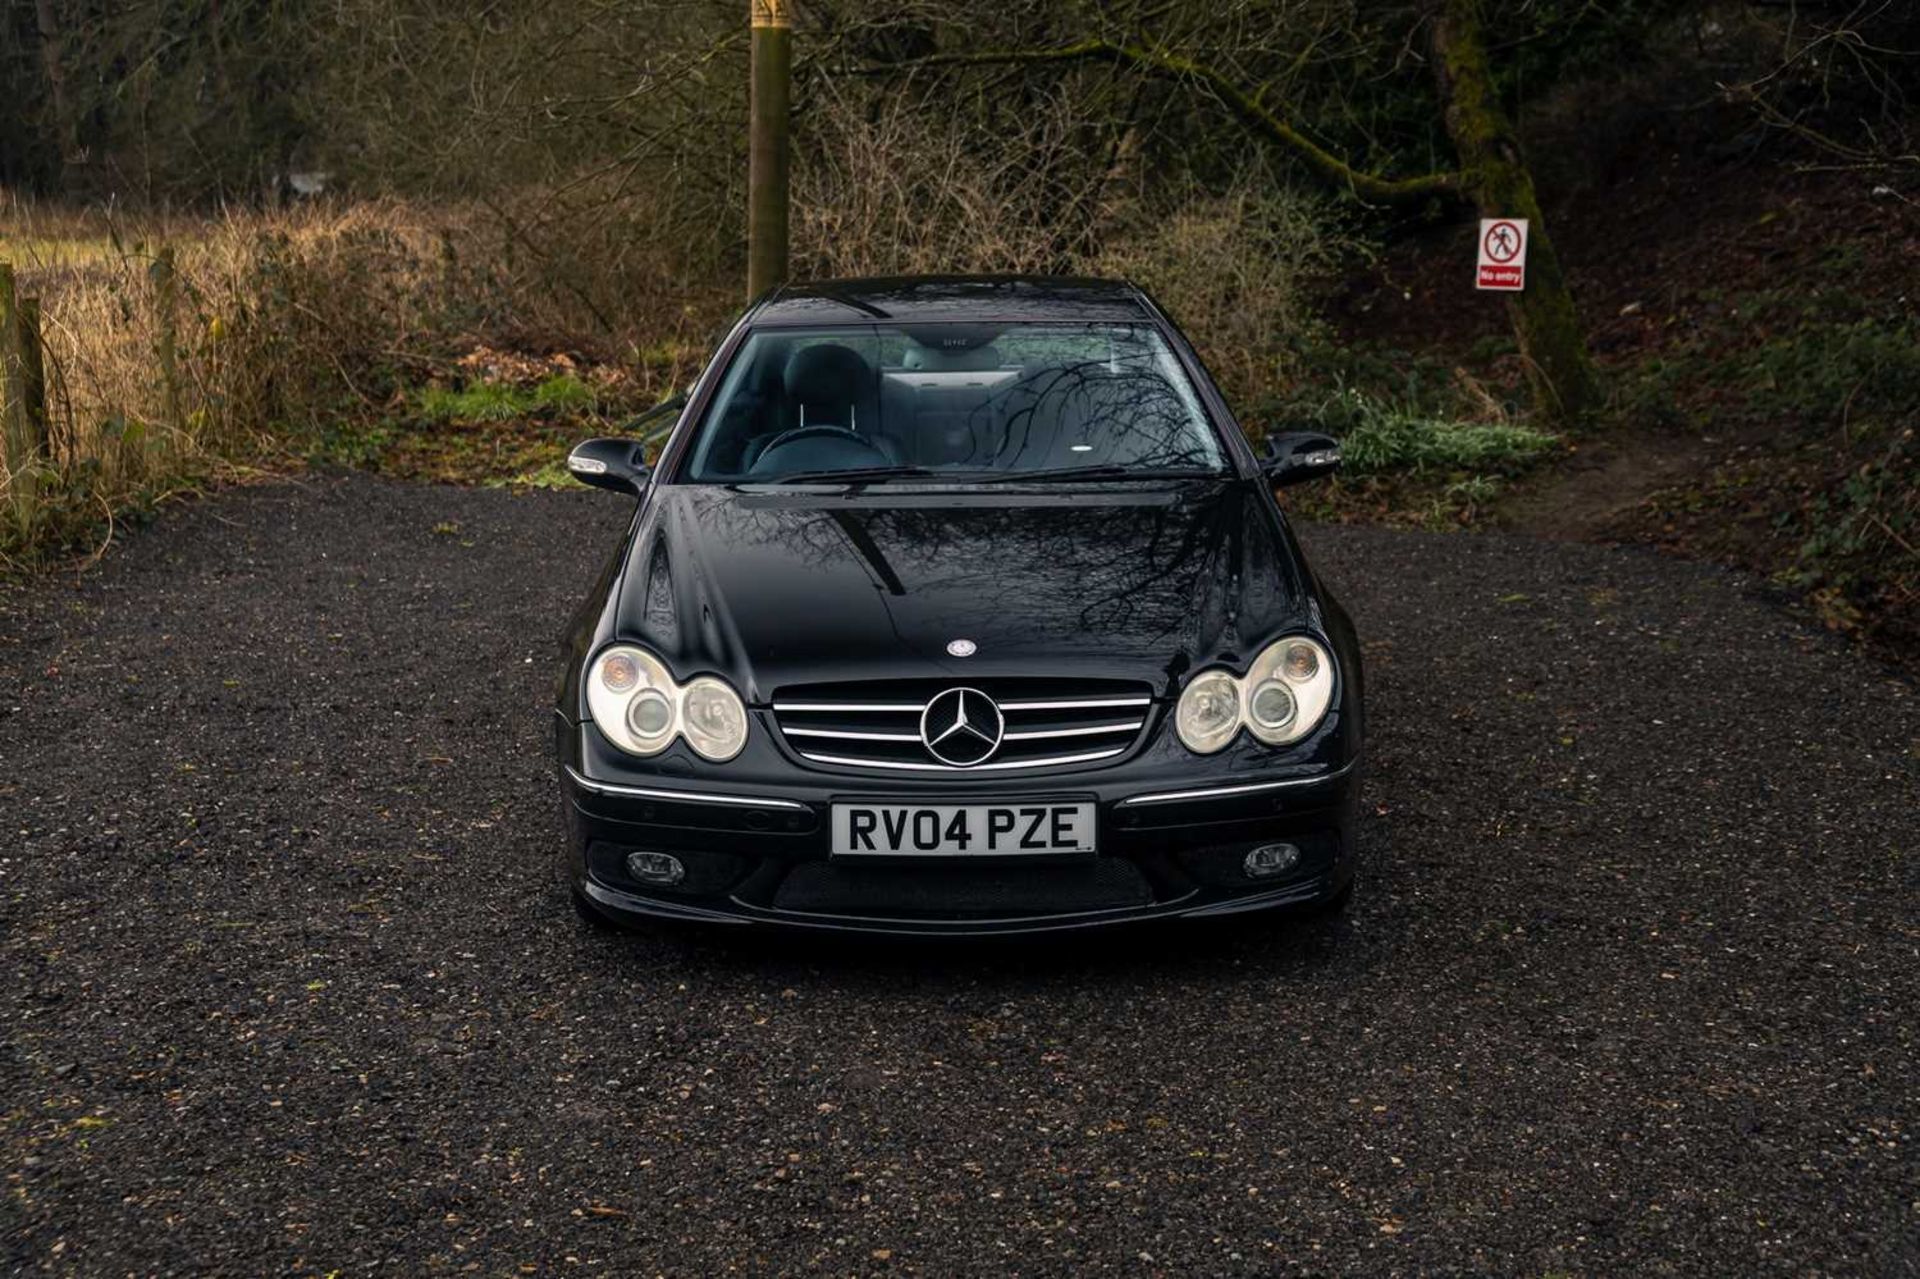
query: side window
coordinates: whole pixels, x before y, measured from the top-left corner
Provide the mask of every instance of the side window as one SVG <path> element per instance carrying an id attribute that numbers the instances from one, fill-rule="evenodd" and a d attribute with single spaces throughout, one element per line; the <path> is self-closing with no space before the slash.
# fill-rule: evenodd
<path id="1" fill-rule="evenodd" d="M 757 334 L 739 351 L 710 408 L 693 459 L 695 473 L 734 474 L 742 470 L 742 460 L 753 441 L 777 429 L 782 395 L 778 372 L 784 360 L 784 342 Z"/>

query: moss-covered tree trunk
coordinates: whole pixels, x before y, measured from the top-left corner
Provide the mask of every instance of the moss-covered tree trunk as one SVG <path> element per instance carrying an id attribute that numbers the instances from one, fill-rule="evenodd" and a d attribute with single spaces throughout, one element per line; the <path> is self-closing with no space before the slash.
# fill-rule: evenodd
<path id="1" fill-rule="evenodd" d="M 1462 166 L 1463 188 L 1485 217 L 1515 217 L 1529 220 L 1526 289 L 1509 295 L 1507 304 L 1520 353 L 1526 361 L 1536 406 L 1548 418 L 1570 421 L 1600 404 L 1601 394 L 1578 317 L 1511 121 L 1500 105 L 1490 72 L 1479 0 L 1445 0 L 1433 31 L 1436 70 L 1446 126 Z"/>

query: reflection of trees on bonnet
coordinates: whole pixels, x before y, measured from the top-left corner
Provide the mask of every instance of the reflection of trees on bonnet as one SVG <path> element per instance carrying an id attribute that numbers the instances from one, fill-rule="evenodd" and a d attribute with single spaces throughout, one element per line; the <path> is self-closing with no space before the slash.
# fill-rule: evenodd
<path id="1" fill-rule="evenodd" d="M 857 568 L 896 625 L 925 626 L 952 614 L 957 634 L 986 623 L 1002 636 L 1037 641 L 1094 630 L 1124 630 L 1131 639 L 1162 644 L 1224 627 L 1231 582 L 1251 555 L 1275 570 L 1271 535 L 1259 520 L 1248 520 L 1238 492 L 1221 493 L 1219 480 L 1198 480 L 1123 492 L 1104 489 L 1067 494 L 917 494 L 894 486 L 854 499 L 697 490 L 701 537 L 724 537 L 741 564 L 778 562 L 806 576 L 781 588 L 827 608 L 846 604 L 847 576 Z"/>

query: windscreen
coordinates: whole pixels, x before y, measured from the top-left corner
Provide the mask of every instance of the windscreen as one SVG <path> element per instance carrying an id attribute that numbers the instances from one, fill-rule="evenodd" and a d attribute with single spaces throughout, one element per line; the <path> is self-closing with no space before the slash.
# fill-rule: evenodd
<path id="1" fill-rule="evenodd" d="M 845 472 L 927 474 L 960 480 L 1081 472 L 1122 476 L 1220 472 L 1224 467 L 1224 452 L 1185 372 L 1161 335 L 1147 325 L 930 324 L 754 332 L 740 348 L 702 422 L 684 478 L 694 483 L 769 483 Z"/>

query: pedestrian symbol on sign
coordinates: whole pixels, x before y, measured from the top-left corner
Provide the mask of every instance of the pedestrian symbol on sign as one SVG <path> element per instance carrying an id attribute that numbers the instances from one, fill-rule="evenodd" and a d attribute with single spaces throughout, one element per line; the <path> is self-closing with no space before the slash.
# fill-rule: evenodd
<path id="1" fill-rule="evenodd" d="M 1527 219 L 1483 219 L 1480 224 L 1480 236 L 1476 287 L 1483 290 L 1518 291 L 1524 288 L 1526 250 L 1528 227 Z"/>

